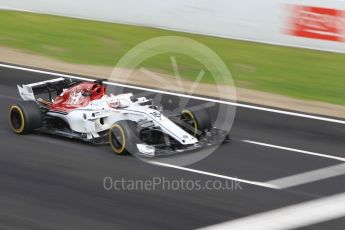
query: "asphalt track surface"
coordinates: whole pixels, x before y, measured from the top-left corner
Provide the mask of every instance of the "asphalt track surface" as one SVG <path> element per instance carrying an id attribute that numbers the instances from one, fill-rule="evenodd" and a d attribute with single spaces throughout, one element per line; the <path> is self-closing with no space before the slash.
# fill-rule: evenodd
<path id="1" fill-rule="evenodd" d="M 15 85 L 35 82 L 56 77 L 49 75 L 1 67 L 0 72 L 0 125 L 0 229 L 143 229 L 195 229 L 247 216 L 344 192 L 345 188 L 345 175 L 340 175 L 283 189 L 273 189 L 241 182 L 241 189 L 199 190 L 168 190 L 160 188 L 147 191 L 106 190 L 103 185 L 104 178 L 136 180 L 151 180 L 156 177 L 172 180 L 199 180 L 204 182 L 210 179 L 224 181 L 223 179 L 181 170 L 148 164 L 129 156 L 115 156 L 108 146 L 96 146 L 63 138 L 58 138 L 37 133 L 23 136 L 18 136 L 11 132 L 8 122 L 8 107 L 20 99 Z M 265 182 L 284 177 L 340 164 L 337 160 L 248 143 L 243 140 L 265 143 L 335 156 L 345 158 L 345 125 L 334 123 L 238 107 L 231 135 L 232 141 L 223 145 L 212 155 L 188 168 L 247 180 Z M 305 227 L 305 229 L 344 229 L 345 217 Z"/>

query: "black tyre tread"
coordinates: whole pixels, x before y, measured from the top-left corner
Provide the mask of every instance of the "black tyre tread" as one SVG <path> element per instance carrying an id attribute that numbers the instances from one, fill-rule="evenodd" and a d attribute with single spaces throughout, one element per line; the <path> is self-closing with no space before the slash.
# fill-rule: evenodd
<path id="1" fill-rule="evenodd" d="M 200 132 L 201 131 L 205 131 L 203 130 L 208 129 L 212 127 L 211 120 L 209 114 L 207 110 L 199 110 L 197 111 L 191 111 L 193 114 L 198 124 Z"/>
<path id="2" fill-rule="evenodd" d="M 120 153 L 117 152 L 113 150 L 115 153 L 120 155 L 125 154 L 133 154 L 137 153 L 138 150 L 136 144 L 141 143 L 142 143 L 137 132 L 136 131 L 137 126 L 135 122 L 127 120 L 122 120 L 115 123 L 113 124 L 119 125 L 122 129 L 124 133 L 125 141 L 125 145 L 124 150 Z M 109 131 L 109 136 L 111 131 L 112 128 Z M 111 142 L 112 141 L 109 137 L 109 141 Z"/>
<path id="3" fill-rule="evenodd" d="M 14 106 L 20 109 L 23 114 L 24 118 L 24 129 L 20 132 L 16 132 L 19 134 L 27 134 L 33 132 L 34 130 L 42 127 L 42 113 L 38 104 L 34 101 L 22 101 L 12 105 L 11 108 L 12 110 L 13 106 Z M 13 130 L 15 130 L 12 125 L 11 121 L 10 120 L 10 124 Z M 12 111 L 11 109 L 10 114 Z"/>

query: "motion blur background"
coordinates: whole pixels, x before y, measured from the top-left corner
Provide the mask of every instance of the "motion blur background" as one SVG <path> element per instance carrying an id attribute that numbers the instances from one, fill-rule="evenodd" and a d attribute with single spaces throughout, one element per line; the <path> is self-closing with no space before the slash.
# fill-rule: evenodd
<path id="1" fill-rule="evenodd" d="M 221 223 L 220 228 L 228 228 L 239 223 L 234 229 L 254 229 L 292 229 L 298 228 L 344 230 L 345 152 L 345 64 L 345 0 L 129 0 L 0 0 L 0 145 L 0 229 L 180 229 L 194 229 Z M 144 163 L 131 156 L 114 156 L 108 145 L 96 146 L 43 134 L 17 135 L 11 132 L 8 122 L 8 108 L 20 100 L 16 85 L 42 81 L 60 76 L 59 71 L 71 75 L 107 78 L 113 73 L 114 66 L 121 70 L 135 73 L 132 79 L 114 79 L 129 84 L 163 88 L 174 91 L 173 84 L 177 82 L 186 87 L 194 85 L 204 67 L 193 57 L 177 53 L 178 48 L 185 47 L 178 44 L 171 51 L 148 58 L 133 71 L 118 63 L 134 47 L 149 39 L 162 36 L 178 36 L 192 39 L 207 46 L 220 56 L 232 74 L 239 102 L 226 107 L 237 111 L 230 133 L 232 141 L 221 146 L 206 158 L 187 167 L 172 165 L 165 167 Z M 104 178 L 109 176 L 114 179 L 149 181 L 158 177 L 173 181 L 182 179 L 196 181 L 221 180 L 241 181 L 242 190 L 218 190 L 168 191 L 164 190 L 109 191 L 104 188 Z M 206 70 L 204 75 L 195 93 L 210 97 L 216 87 L 212 71 Z M 108 93 L 126 90 L 138 95 L 147 92 L 127 87 L 109 88 Z M 151 78 L 139 69 L 144 68 L 159 77 Z M 178 97 L 167 97 L 173 106 L 179 103 Z M 220 119 L 230 123 L 226 113 L 218 112 Z M 213 118 L 216 105 L 208 102 Z M 289 113 L 284 110 L 302 111 L 309 114 Z M 182 78 L 173 82 L 177 71 Z M 208 57 L 202 60 L 215 60 L 218 56 Z M 268 109 L 262 107 L 281 108 L 285 111 Z M 154 51 L 158 53 L 162 51 L 158 45 Z M 220 99 L 228 99 L 228 95 L 222 94 Z M 261 106 L 247 106 L 254 103 Z"/>
<path id="2" fill-rule="evenodd" d="M 332 116 L 345 117 L 345 64 L 345 26 L 345 1 L 337 0 L 267 0 L 263 1 L 249 0 L 168 0 L 164 1 L 154 0 L 116 0 L 77 0 L 73 1 L 63 0 L 37 0 L 19 1 L 1 0 L 0 31 L 1 61 L 93 76 L 108 75 L 113 65 L 130 49 L 137 44 L 150 38 L 166 35 L 174 35 L 192 38 L 210 47 L 222 58 L 231 71 L 237 87 L 239 101 Z M 182 56 L 177 58 L 182 77 L 191 82 L 195 79 L 200 68 L 193 60 Z M 146 67 L 159 73 L 172 74 L 172 69 L 167 56 L 162 55 L 146 61 Z M 202 83 L 211 85 L 215 82 L 207 74 Z"/>

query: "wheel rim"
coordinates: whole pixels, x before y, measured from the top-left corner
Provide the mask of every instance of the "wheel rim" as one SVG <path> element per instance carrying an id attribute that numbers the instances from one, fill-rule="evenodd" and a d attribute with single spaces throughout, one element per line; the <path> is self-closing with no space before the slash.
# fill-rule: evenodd
<path id="1" fill-rule="evenodd" d="M 118 125 L 115 125 L 110 129 L 109 138 L 111 146 L 114 151 L 115 152 L 119 154 L 123 153 L 125 149 L 125 138 L 124 133 L 122 127 Z"/>
<path id="2" fill-rule="evenodd" d="M 112 132 L 112 138 L 114 146 L 118 149 L 122 148 L 123 144 L 121 143 L 123 143 L 123 139 L 120 131 L 118 130 L 120 129 L 113 129 Z"/>
<path id="3" fill-rule="evenodd" d="M 193 112 L 187 111 L 189 110 L 184 110 L 183 112 L 182 110 L 181 119 L 182 121 L 189 126 L 193 128 L 191 129 L 187 127 L 188 132 L 189 131 L 193 131 L 192 132 L 194 136 L 197 135 L 198 129 L 197 123 L 192 113 Z"/>
<path id="4" fill-rule="evenodd" d="M 10 119 L 11 125 L 14 131 L 18 133 L 22 132 L 24 128 L 24 119 L 23 115 L 21 111 L 17 106 L 13 106 L 11 109 L 10 115 Z"/>

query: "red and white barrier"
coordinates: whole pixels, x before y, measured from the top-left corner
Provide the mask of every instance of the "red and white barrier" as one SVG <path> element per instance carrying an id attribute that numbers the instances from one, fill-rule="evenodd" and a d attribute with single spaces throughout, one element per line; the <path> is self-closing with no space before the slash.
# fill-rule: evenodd
<path id="1" fill-rule="evenodd" d="M 0 4 L 0 8 L 12 8 L 44 13 L 99 20 L 113 22 L 133 24 L 209 35 L 283 45 L 345 53 L 345 25 L 344 20 L 345 0 L 306 0 L 302 1 L 296 0 L 205 0 L 125 0 L 76 0 L 72 1 L 68 0 L 28 0 L 24 1 L 2 0 Z"/>

